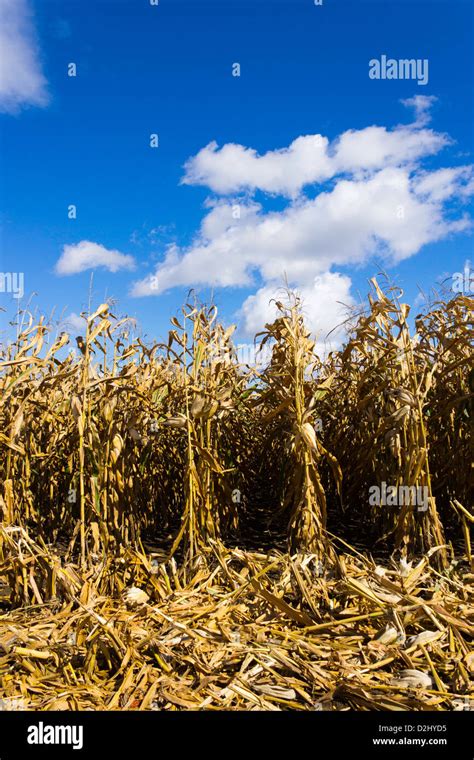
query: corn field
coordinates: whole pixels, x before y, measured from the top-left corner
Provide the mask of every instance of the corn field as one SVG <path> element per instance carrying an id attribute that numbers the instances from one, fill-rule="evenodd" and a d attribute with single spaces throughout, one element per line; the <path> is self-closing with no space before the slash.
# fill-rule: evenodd
<path id="1" fill-rule="evenodd" d="M 474 370 L 472 297 L 439 300 L 413 319 L 398 290 L 373 281 L 366 310 L 348 321 L 348 337 L 341 349 L 319 358 L 298 296 L 289 292 L 278 305 L 278 317 L 255 338 L 256 349 L 269 360 L 259 367 L 240 364 L 232 338 L 234 329 L 220 324 L 216 307 L 189 302 L 174 319 L 166 342 L 148 346 L 133 334 L 129 321 L 115 318 L 108 303 L 85 315 L 82 335 L 55 334 L 51 324 L 24 311 L 15 322 L 16 337 L 0 349 L 0 704 L 3 709 L 54 710 L 100 709 L 179 710 L 456 710 L 473 708 L 474 568 L 471 539 L 474 499 Z"/>

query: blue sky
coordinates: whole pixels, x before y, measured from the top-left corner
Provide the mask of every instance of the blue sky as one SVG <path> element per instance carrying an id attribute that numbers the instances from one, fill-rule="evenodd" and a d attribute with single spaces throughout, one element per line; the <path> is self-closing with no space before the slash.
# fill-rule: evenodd
<path id="1" fill-rule="evenodd" d="M 269 315 L 268 300 L 286 275 L 308 301 L 309 321 L 321 337 L 341 316 L 339 301 L 354 303 L 368 291 L 367 280 L 383 267 L 404 290 L 408 301 L 473 260 L 470 221 L 473 180 L 473 3 L 465 1 L 373 2 L 326 0 L 319 7 L 311 0 L 222 0 L 215 2 L 160 0 L 158 8 L 140 0 L 0 0 L 0 14 L 8 14 L 13 42 L 6 47 L 0 76 L 1 192 L 0 272 L 25 272 L 25 302 L 34 291 L 33 304 L 46 313 L 78 314 L 87 305 L 90 275 L 94 271 L 93 296 L 96 305 L 109 296 L 118 300 L 116 312 L 137 317 L 145 334 L 160 337 L 191 286 L 207 299 L 211 291 L 225 321 L 238 321 L 242 341 Z M 387 58 L 429 60 L 429 81 L 368 78 L 369 60 Z M 0 293 L 0 303 L 11 312 L 18 305 L 11 295 Z M 151 133 L 159 134 L 159 148 L 149 147 Z M 77 77 L 67 76 L 70 62 L 77 64 Z M 77 219 L 68 219 L 69 204 L 77 207 Z M 417 97 L 418 109 L 400 102 Z M 232 76 L 233 63 L 240 63 L 240 77 Z M 103 267 L 114 260 L 116 271 Z"/>

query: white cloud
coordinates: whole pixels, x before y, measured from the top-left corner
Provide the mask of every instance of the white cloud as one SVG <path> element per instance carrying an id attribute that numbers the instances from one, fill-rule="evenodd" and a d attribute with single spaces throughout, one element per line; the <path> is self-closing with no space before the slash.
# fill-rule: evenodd
<path id="1" fill-rule="evenodd" d="M 417 195 L 422 196 L 436 202 L 444 201 L 453 196 L 457 196 L 461 198 L 466 198 L 473 194 L 474 190 L 474 166 L 462 166 L 454 168 L 443 168 L 431 172 L 421 173 L 417 179 L 414 188 Z"/>
<path id="2" fill-rule="evenodd" d="M 105 268 L 111 272 L 116 272 L 122 269 L 131 270 L 135 268 L 135 262 L 132 256 L 124 254 L 116 250 L 109 250 L 99 244 L 88 241 L 83 241 L 74 245 L 65 245 L 61 255 L 55 266 L 56 273 L 60 275 L 71 275 L 99 267 Z"/>
<path id="3" fill-rule="evenodd" d="M 223 195 L 258 190 L 295 198 L 306 185 L 324 182 L 340 175 L 357 172 L 372 172 L 391 166 L 401 166 L 437 152 L 451 141 L 446 135 L 418 127 L 427 122 L 429 108 L 434 99 L 427 96 L 416 96 L 403 104 L 415 107 L 417 121 L 413 124 L 399 126 L 391 130 L 377 126 L 370 126 L 360 130 L 348 130 L 331 143 L 328 138 L 319 134 L 300 136 L 286 148 L 274 150 L 259 156 L 256 150 L 232 143 L 219 147 L 214 140 L 186 162 L 182 184 L 205 185 L 215 192 Z"/>
<path id="4" fill-rule="evenodd" d="M 42 72 L 38 47 L 29 0 L 0 0 L 0 110 L 9 113 L 15 113 L 23 107 L 31 105 L 38 106 L 45 106 L 48 102 L 47 82 Z"/>
<path id="5" fill-rule="evenodd" d="M 332 175 L 331 161 L 327 154 L 328 140 L 320 135 L 299 136 L 288 148 L 268 152 L 260 157 L 255 150 L 236 144 L 228 144 L 219 149 L 216 142 L 212 142 L 186 163 L 185 168 L 186 172 L 182 182 L 186 184 L 208 185 L 213 191 L 222 194 L 233 193 L 248 189 L 253 190 L 257 189 L 291 196 L 297 194 L 305 184 L 324 180 Z"/>
<path id="6" fill-rule="evenodd" d="M 62 323 L 62 327 L 67 330 L 82 333 L 86 330 L 86 323 L 85 319 L 76 313 L 72 311 L 68 316 L 63 319 Z"/>
<path id="7" fill-rule="evenodd" d="M 316 335 L 319 343 L 323 345 L 330 332 L 339 327 L 330 335 L 328 347 L 332 347 L 344 331 L 342 324 L 347 317 L 347 309 L 355 304 L 350 292 L 351 284 L 350 277 L 338 273 L 326 272 L 314 278 L 313 282 L 308 285 L 300 286 L 296 288 L 303 302 L 304 315 L 308 324 Z M 273 299 L 285 302 L 285 297 L 281 292 L 281 282 L 272 282 L 267 284 L 245 300 L 241 310 L 244 322 L 244 328 L 247 333 L 252 335 L 259 331 L 265 323 L 273 321 L 279 313 Z"/>
<path id="8" fill-rule="evenodd" d="M 423 245 L 440 239 L 451 232 L 467 227 L 468 222 L 462 219 L 452 222 L 444 217 L 442 204 L 431 199 L 425 200 L 414 192 L 413 182 L 407 169 L 386 168 L 368 179 L 340 180 L 332 190 L 290 205 L 282 211 L 265 213 L 261 205 L 253 202 L 247 205 L 242 204 L 240 221 L 233 218 L 233 204 L 218 203 L 204 218 L 200 231 L 191 247 L 181 250 L 175 244 L 169 247 L 165 260 L 159 265 L 155 274 L 157 281 L 141 281 L 135 284 L 132 295 L 152 295 L 177 286 L 250 286 L 253 281 L 253 272 L 258 271 L 265 281 L 274 281 L 287 276 L 290 283 L 301 285 L 337 265 L 364 264 L 372 254 L 387 255 L 394 262 L 400 261 L 418 252 Z"/>
<path id="9" fill-rule="evenodd" d="M 361 266 L 375 255 L 393 264 L 417 254 L 423 246 L 470 228 L 472 220 L 466 215 L 457 215 L 452 201 L 464 201 L 474 193 L 472 166 L 451 167 L 430 171 L 422 169 L 422 160 L 453 142 L 448 136 L 419 126 L 427 123 L 433 98 L 417 96 L 404 104 L 415 108 L 416 122 L 390 129 L 372 126 L 357 131 L 349 130 L 332 142 L 318 135 L 298 137 L 284 150 L 270 151 L 261 157 L 251 148 L 230 144 L 219 149 L 213 142 L 187 162 L 184 184 L 204 183 L 221 196 L 245 191 L 245 196 L 210 200 L 199 230 L 189 247 L 169 245 L 165 257 L 151 276 L 133 284 L 132 296 L 155 295 L 175 287 L 250 287 L 260 279 L 263 283 L 258 291 L 247 298 L 241 310 L 244 326 L 249 334 L 261 328 L 271 313 L 268 302 L 284 279 L 300 291 L 306 304 L 308 320 L 313 330 L 323 336 L 341 321 L 342 311 L 338 301 L 351 305 L 350 278 L 333 271 L 335 267 Z M 258 203 L 248 195 L 257 190 L 290 198 L 282 210 L 267 209 L 265 199 Z M 301 189 L 308 184 L 315 186 L 317 193 L 314 198 L 304 194 Z M 323 187 L 319 184 L 330 179 Z"/>
<path id="10" fill-rule="evenodd" d="M 337 141 L 333 160 L 334 174 L 358 171 L 375 171 L 392 166 L 399 167 L 436 153 L 450 142 L 447 136 L 428 129 L 417 129 L 401 126 L 390 131 L 383 127 L 371 126 L 361 130 L 350 130 L 344 133 Z"/>
<path id="11" fill-rule="evenodd" d="M 414 126 L 420 127 L 424 126 L 431 121 L 431 109 L 433 105 L 438 99 L 436 96 L 416 95 L 414 97 L 401 100 L 401 103 L 406 107 L 415 109 L 415 121 Z"/>
<path id="12" fill-rule="evenodd" d="M 423 292 L 420 291 L 415 298 L 413 302 L 413 306 L 415 309 L 422 308 L 428 303 L 428 299 L 427 295 Z"/>

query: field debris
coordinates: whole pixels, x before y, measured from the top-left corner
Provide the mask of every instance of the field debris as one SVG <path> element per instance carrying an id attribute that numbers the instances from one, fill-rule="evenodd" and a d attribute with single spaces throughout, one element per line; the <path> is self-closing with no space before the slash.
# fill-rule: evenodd
<path id="1" fill-rule="evenodd" d="M 381 576 L 374 561 L 345 553 L 332 577 L 322 579 L 305 572 L 306 556 L 227 549 L 219 542 L 184 576 L 168 562 L 161 563 L 158 573 L 150 573 L 148 557 L 131 549 L 123 552 L 122 572 L 115 570 L 112 559 L 88 573 L 75 566 L 64 567 L 63 559 L 48 553 L 19 530 L 1 529 L 9 536 L 8 553 L 2 556 L 2 570 L 8 575 L 22 563 L 29 604 L 6 612 L 0 619 L 0 689 L 2 709 L 61 710 L 138 709 L 286 710 L 402 709 L 439 710 L 471 709 L 474 698 L 472 675 L 474 620 L 473 584 L 463 581 L 462 567 L 454 567 L 442 578 L 427 562 L 409 587 L 395 562 Z M 71 581 L 57 584 L 54 598 L 44 568 Z M 114 571 L 118 591 L 113 595 L 103 595 L 106 576 Z"/>

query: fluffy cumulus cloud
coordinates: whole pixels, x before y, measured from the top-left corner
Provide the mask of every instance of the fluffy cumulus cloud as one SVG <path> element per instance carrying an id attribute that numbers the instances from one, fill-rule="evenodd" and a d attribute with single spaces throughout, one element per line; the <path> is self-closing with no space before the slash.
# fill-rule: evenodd
<path id="1" fill-rule="evenodd" d="M 154 295 L 175 287 L 209 286 L 220 287 L 252 287 L 259 279 L 262 287 L 244 302 L 241 312 L 245 328 L 250 333 L 260 328 L 272 315 L 274 307 L 269 303 L 284 278 L 304 296 L 309 324 L 322 337 L 344 318 L 342 304 L 351 305 L 350 278 L 333 270 L 338 267 L 359 266 L 375 255 L 393 264 L 416 254 L 423 246 L 469 228 L 472 222 L 463 210 L 454 213 L 452 201 L 464 202 L 474 191 L 472 166 L 449 167 L 428 171 L 423 168 L 423 159 L 437 154 L 452 142 L 449 136 L 427 127 L 434 98 L 417 96 L 403 103 L 416 111 L 413 123 L 392 128 L 374 126 L 345 132 L 332 142 L 320 135 L 300 136 L 286 148 L 259 155 L 254 149 L 234 144 L 206 146 L 186 163 L 183 183 L 207 185 L 218 197 L 207 202 L 208 209 L 192 244 L 184 248 L 171 244 L 153 275 L 134 284 L 132 294 L 137 296 Z M 268 208 L 265 200 L 256 201 L 252 196 L 256 191 L 286 197 L 284 209 L 276 211 Z"/>
<path id="2" fill-rule="evenodd" d="M 330 349 L 336 344 L 343 331 L 342 326 L 347 316 L 347 309 L 354 304 L 350 291 L 351 281 L 349 277 L 338 273 L 326 272 L 321 275 L 317 276 L 307 284 L 296 288 L 303 302 L 303 309 L 306 320 L 311 326 L 318 339 L 319 344 L 324 348 Z M 267 321 L 276 318 L 278 311 L 275 301 L 276 297 L 280 296 L 280 300 L 285 301 L 285 296 L 281 294 L 281 282 L 270 282 L 246 299 L 241 309 L 245 330 L 252 335 L 257 333 Z"/>
<path id="3" fill-rule="evenodd" d="M 0 110 L 4 112 L 15 113 L 25 106 L 45 106 L 49 99 L 46 80 L 42 72 L 31 7 L 29 0 L 0 0 Z"/>
<path id="4" fill-rule="evenodd" d="M 434 171 L 424 173 L 420 173 L 414 182 L 414 191 L 416 195 L 432 202 L 439 202 L 447 200 L 454 197 L 463 198 L 467 198 L 474 193 L 474 167 L 469 165 L 452 168 L 444 168 Z"/>
<path id="5" fill-rule="evenodd" d="M 391 131 L 384 127 L 372 126 L 359 130 L 348 130 L 331 143 L 327 138 L 319 134 L 298 137 L 286 148 L 267 152 L 261 156 L 253 149 L 236 144 L 227 144 L 219 148 L 216 142 L 212 142 L 185 163 L 185 174 L 182 180 L 183 184 L 207 186 L 216 193 L 224 195 L 258 190 L 294 198 L 308 185 L 321 183 L 340 175 L 362 171 L 372 171 L 407 165 L 425 156 L 435 154 L 450 142 L 449 137 L 429 129 L 403 125 Z M 417 127 L 427 122 L 429 105 L 432 99 L 426 96 L 417 96 L 403 103 L 415 109 Z"/>
<path id="6" fill-rule="evenodd" d="M 83 317 L 82 317 L 75 312 L 71 312 L 68 316 L 63 319 L 61 326 L 65 329 L 70 331 L 74 331 L 80 333 L 84 332 L 86 323 Z"/>
<path id="7" fill-rule="evenodd" d="M 58 275 L 70 275 L 77 274 L 84 271 L 101 267 L 106 269 L 111 272 L 116 272 L 120 270 L 131 270 L 135 268 L 135 262 L 132 256 L 124 254 L 116 250 L 110 250 L 99 244 L 88 241 L 83 241 L 74 245 L 65 245 L 61 255 L 56 264 L 55 270 Z"/>

